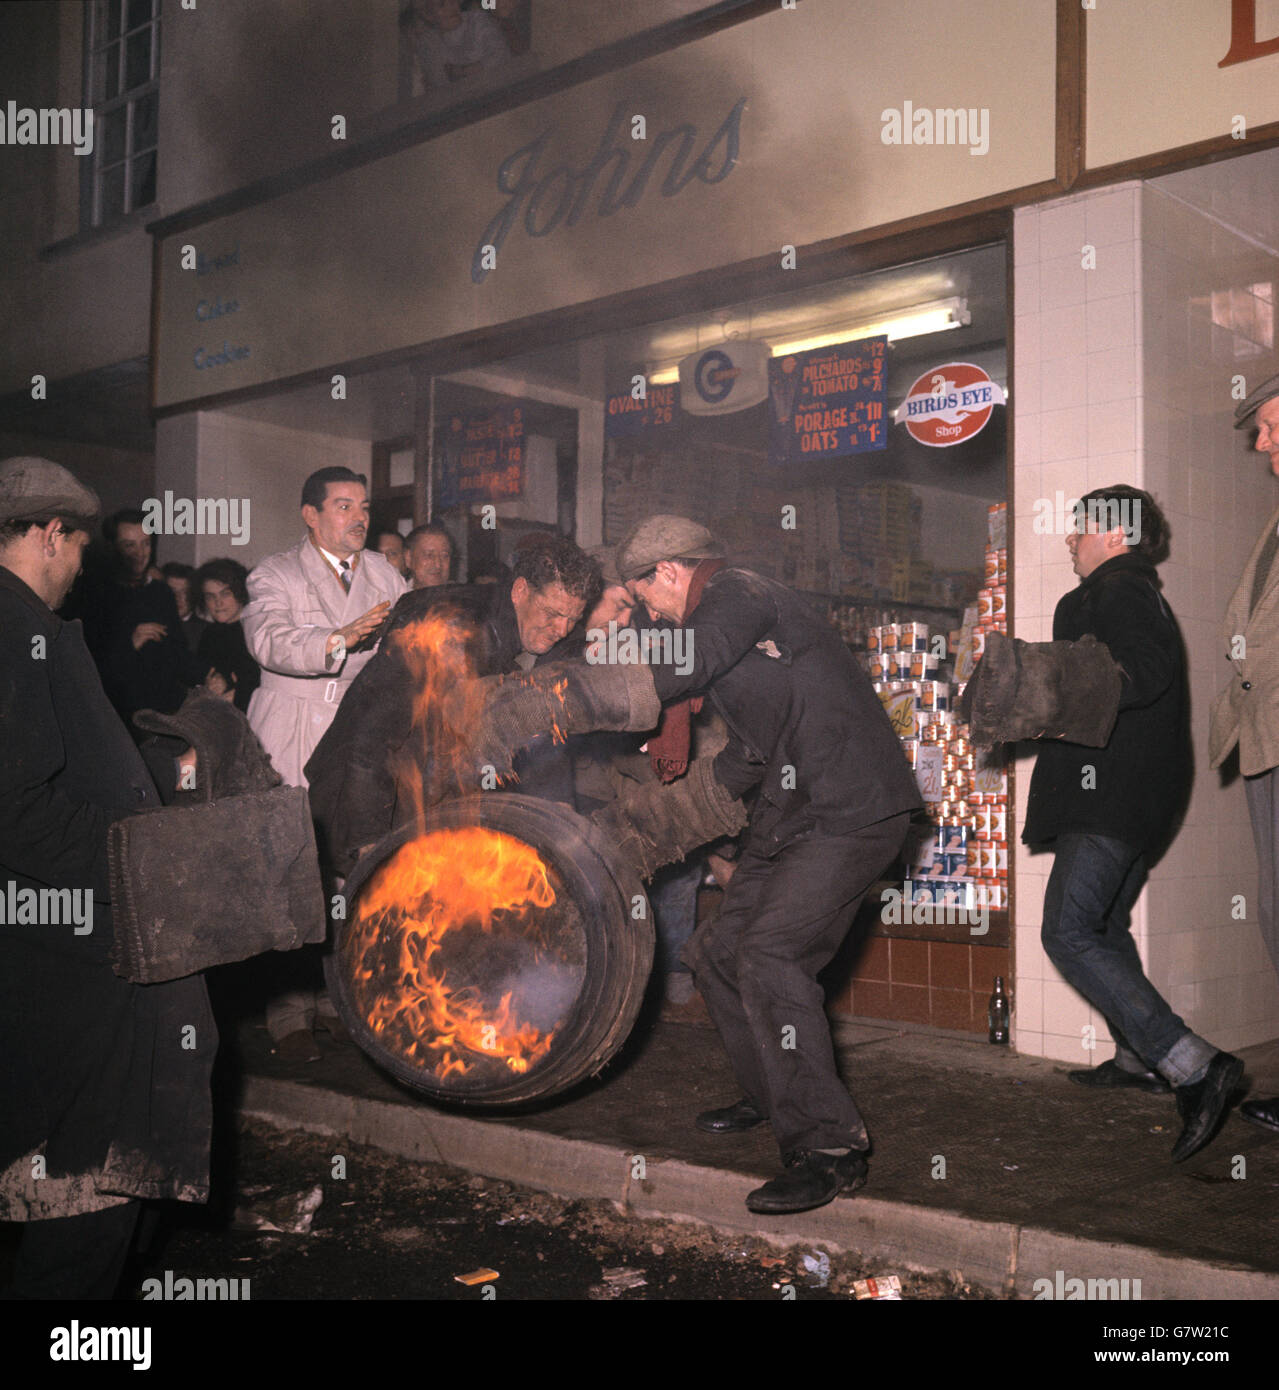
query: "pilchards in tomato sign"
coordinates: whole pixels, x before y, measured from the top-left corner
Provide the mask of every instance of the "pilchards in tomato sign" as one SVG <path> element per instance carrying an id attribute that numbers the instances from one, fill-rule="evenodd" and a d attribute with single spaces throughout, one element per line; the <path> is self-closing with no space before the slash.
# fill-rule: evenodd
<path id="1" fill-rule="evenodd" d="M 789 464 L 885 449 L 887 444 L 885 400 L 885 371 L 886 335 L 786 355 L 769 361 L 770 430 L 769 457 L 772 464 Z"/>

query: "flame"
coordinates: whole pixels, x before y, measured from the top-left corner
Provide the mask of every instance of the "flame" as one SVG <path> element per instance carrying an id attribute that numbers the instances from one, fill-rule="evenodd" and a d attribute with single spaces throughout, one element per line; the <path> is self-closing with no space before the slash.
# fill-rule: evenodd
<path id="1" fill-rule="evenodd" d="M 421 760 L 409 755 L 397 770 L 397 779 L 415 806 L 419 828 L 424 829 L 426 801 L 435 802 L 465 786 L 473 789 L 474 775 L 465 738 L 457 731 L 477 725 L 483 711 L 484 691 L 477 678 L 475 652 L 479 637 L 475 624 L 461 609 L 439 605 L 417 621 L 397 630 L 391 637 L 406 663 L 413 687 L 413 728 L 427 756 Z"/>
<path id="2" fill-rule="evenodd" d="M 388 1048 L 430 1068 L 438 1080 L 469 1073 L 477 1058 L 499 1059 L 514 1073 L 523 1073 L 549 1052 L 555 1029 L 544 1032 L 515 1016 L 509 990 L 491 1010 L 473 986 L 453 986 L 437 958 L 444 936 L 460 929 L 536 934 L 529 910 L 550 908 L 557 899 L 544 862 L 531 846 L 509 835 L 479 827 L 434 831 L 410 841 L 378 869 L 363 891 L 345 943 L 357 1000 L 371 1030 Z"/>

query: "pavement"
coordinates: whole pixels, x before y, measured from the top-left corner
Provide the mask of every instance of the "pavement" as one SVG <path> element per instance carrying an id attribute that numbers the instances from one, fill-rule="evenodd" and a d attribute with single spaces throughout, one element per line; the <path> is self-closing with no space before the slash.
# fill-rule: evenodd
<path id="1" fill-rule="evenodd" d="M 1279 1299 L 1279 1136 L 1231 1115 L 1210 1146 L 1178 1166 L 1168 1156 L 1181 1127 L 1171 1095 L 1086 1090 L 1067 1081 L 1065 1064 L 1026 1056 L 968 1035 L 871 1022 L 835 1025 L 839 1066 L 866 1120 L 874 1144 L 867 1187 L 815 1211 L 784 1217 L 755 1216 L 744 1207 L 745 1194 L 780 1168 L 768 1127 L 730 1137 L 703 1134 L 691 1125 L 697 1111 L 733 1101 L 739 1095 L 715 1030 L 706 1021 L 665 1021 L 648 1010 L 621 1053 L 599 1077 L 529 1113 L 483 1114 L 435 1106 L 386 1076 L 352 1043 L 321 1037 L 321 1062 L 290 1067 L 272 1057 L 264 1027 L 246 1020 L 224 1032 L 226 1103 L 276 1127 L 339 1135 L 409 1158 L 445 1164 L 568 1197 L 608 1198 L 639 1216 L 692 1220 L 786 1245 L 805 1241 L 863 1253 L 880 1271 L 958 1270 L 966 1281 L 1019 1298 L 1074 1290 L 1069 1279 L 1120 1281 L 1095 1287 L 1108 1296 L 1150 1299 Z M 1278 1041 L 1243 1051 L 1253 1096 L 1279 1092 Z"/>

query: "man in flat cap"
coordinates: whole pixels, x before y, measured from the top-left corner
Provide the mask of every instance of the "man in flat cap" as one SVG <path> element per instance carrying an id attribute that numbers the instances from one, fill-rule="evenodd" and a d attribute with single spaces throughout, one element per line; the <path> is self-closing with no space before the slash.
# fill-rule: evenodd
<path id="1" fill-rule="evenodd" d="M 56 614 L 74 582 L 99 505 L 96 495 L 56 462 L 22 456 L 0 461 L 0 887 L 8 886 L 0 908 L 0 1219 L 25 1223 L 9 1296 L 28 1298 L 110 1298 L 115 1290 L 144 1197 L 206 1201 L 211 1120 L 210 1075 L 217 1037 L 202 975 L 141 987 L 116 976 L 109 959 L 113 938 L 107 862 L 108 824 L 162 803 L 141 753 L 104 693 L 78 621 L 64 622 Z"/>
<path id="2" fill-rule="evenodd" d="M 1279 566 L 1274 563 L 1279 546 L 1279 512 L 1273 512 L 1253 550 L 1226 611 L 1223 632 L 1226 654 L 1234 668 L 1234 677 L 1214 704 L 1210 735 L 1210 765 L 1217 769 L 1238 744 L 1240 769 L 1243 776 L 1259 866 L 1259 924 L 1269 954 L 1279 972 L 1279 921 L 1275 909 L 1279 890 L 1279 706 Z M 1257 427 L 1256 451 L 1268 457 L 1272 474 L 1279 477 L 1279 374 L 1263 382 L 1235 410 L 1235 428 Z M 1279 1133 L 1279 1097 L 1249 1100 L 1240 1106 L 1240 1115 L 1258 1125 Z"/>
<path id="3" fill-rule="evenodd" d="M 817 1207 L 865 1183 L 869 1140 L 861 1115 L 838 1076 L 817 973 L 834 956 L 865 893 L 897 856 L 905 840 L 911 813 L 922 804 L 913 775 L 871 683 L 830 625 L 791 589 L 748 570 L 729 567 L 708 529 L 684 517 L 658 515 L 641 522 L 618 547 L 618 570 L 654 619 L 664 618 L 685 629 L 684 660 L 649 667 L 662 706 L 704 693 L 724 720 L 730 739 L 713 763 L 717 780 L 734 796 L 754 796 L 743 848 L 717 920 L 693 939 L 685 953 L 744 1092 L 735 1104 L 697 1116 L 700 1129 L 725 1134 L 771 1122 L 786 1171 L 747 1196 L 751 1211 L 779 1214 Z"/>

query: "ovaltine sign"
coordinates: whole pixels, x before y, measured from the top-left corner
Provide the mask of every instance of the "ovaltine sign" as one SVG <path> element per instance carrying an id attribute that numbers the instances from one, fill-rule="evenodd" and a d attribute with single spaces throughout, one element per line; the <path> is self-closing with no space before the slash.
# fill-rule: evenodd
<path id="1" fill-rule="evenodd" d="M 688 122 L 650 136 L 645 129 L 643 143 L 633 137 L 637 128 L 622 104 L 615 107 L 591 161 L 578 170 L 565 163 L 553 165 L 543 157 L 556 131 L 552 127 L 504 159 L 497 170 L 497 188 L 508 200 L 485 229 L 472 259 L 471 280 L 480 284 L 493 268 L 509 232 L 520 221 L 529 237 L 545 237 L 562 224 L 573 228 L 588 212 L 601 219 L 637 205 L 664 164 L 664 175 L 655 189 L 666 199 L 678 195 L 694 178 L 711 185 L 725 180 L 739 161 L 741 118 L 748 99 L 742 96 L 698 153 L 699 129 Z"/>

